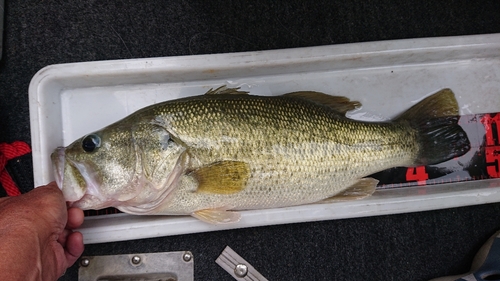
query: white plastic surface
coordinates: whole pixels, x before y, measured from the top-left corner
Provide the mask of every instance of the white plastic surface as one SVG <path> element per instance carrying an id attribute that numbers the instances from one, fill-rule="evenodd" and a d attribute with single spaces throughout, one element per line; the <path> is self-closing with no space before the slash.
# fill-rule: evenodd
<path id="1" fill-rule="evenodd" d="M 85 134 L 103 127 L 147 105 L 167 100 L 199 94 L 224 84 L 246 90 L 256 95 L 278 95 L 289 92 L 303 90 L 321 91 L 329 94 L 346 96 L 363 104 L 362 108 L 350 114 L 353 118 L 369 120 L 386 120 L 400 113 L 426 96 L 442 88 L 450 88 L 455 92 L 462 114 L 500 112 L 500 34 L 474 36 L 402 40 L 255 52 L 76 63 L 46 66 L 34 76 L 29 87 L 32 143 L 35 186 L 54 180 L 49 155 L 58 146 L 65 146 Z M 95 243 L 266 225 L 401 213 L 496 202 L 500 202 L 500 179 L 423 187 L 377 191 L 372 197 L 358 201 L 328 204 L 319 204 L 277 209 L 243 211 L 240 223 L 222 226 L 209 225 L 190 217 L 140 217 L 121 214 L 87 218 L 81 230 L 86 243 Z"/>

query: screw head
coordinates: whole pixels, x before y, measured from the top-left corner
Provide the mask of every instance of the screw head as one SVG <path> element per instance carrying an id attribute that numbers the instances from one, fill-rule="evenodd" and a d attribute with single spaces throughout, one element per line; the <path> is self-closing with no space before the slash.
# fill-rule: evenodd
<path id="1" fill-rule="evenodd" d="M 136 255 L 137 256 L 133 256 L 131 260 L 132 263 L 136 265 L 140 263 L 141 261 L 141 257 Z"/>
<path id="2" fill-rule="evenodd" d="M 234 270 L 235 275 L 241 278 L 245 277 L 247 275 L 248 271 L 248 267 L 244 264 L 237 264 Z"/>
<path id="3" fill-rule="evenodd" d="M 80 260 L 80 264 L 82 267 L 86 267 L 89 266 L 90 262 L 91 261 L 87 258 L 83 258 Z"/>
<path id="4" fill-rule="evenodd" d="M 191 252 L 187 251 L 183 254 L 183 260 L 186 262 L 188 262 L 192 260 L 193 256 Z"/>

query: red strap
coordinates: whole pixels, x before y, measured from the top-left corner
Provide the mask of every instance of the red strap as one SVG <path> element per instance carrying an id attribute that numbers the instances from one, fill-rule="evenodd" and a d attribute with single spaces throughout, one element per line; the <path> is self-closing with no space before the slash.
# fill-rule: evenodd
<path id="1" fill-rule="evenodd" d="M 5 168 L 6 165 L 9 160 L 19 157 L 31 152 L 29 145 L 24 142 L 16 141 L 10 144 L 4 143 L 0 143 L 0 182 L 4 188 L 8 196 L 16 196 L 21 194 L 17 186 Z"/>

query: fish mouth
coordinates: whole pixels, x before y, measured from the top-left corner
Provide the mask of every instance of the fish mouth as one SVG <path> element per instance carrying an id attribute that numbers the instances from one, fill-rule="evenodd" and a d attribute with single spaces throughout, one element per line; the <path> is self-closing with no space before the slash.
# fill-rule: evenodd
<path id="1" fill-rule="evenodd" d="M 61 190 L 65 199 L 70 205 L 74 202 L 80 200 L 85 194 L 87 189 L 87 185 L 82 173 L 78 166 L 73 163 L 70 159 L 66 159 L 65 147 L 58 147 L 51 155 L 51 159 L 53 167 L 55 180 L 58 186 Z"/>
<path id="2" fill-rule="evenodd" d="M 65 148 L 63 147 L 58 147 L 51 155 L 51 159 L 56 183 L 57 183 L 58 187 L 62 190 L 63 186 L 64 178 L 65 154 Z"/>

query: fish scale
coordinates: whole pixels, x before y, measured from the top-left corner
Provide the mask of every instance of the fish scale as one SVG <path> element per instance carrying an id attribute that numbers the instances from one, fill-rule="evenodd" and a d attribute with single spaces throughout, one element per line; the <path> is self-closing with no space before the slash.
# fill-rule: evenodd
<path id="1" fill-rule="evenodd" d="M 304 100 L 287 97 L 264 98 L 246 95 L 221 95 L 207 101 L 210 96 L 201 96 L 197 99 L 166 104 L 157 108 L 156 116 L 163 116 L 168 131 L 175 135 L 188 149 L 189 154 L 198 165 L 189 167 L 194 170 L 201 166 L 220 161 L 241 161 L 250 164 L 251 174 L 243 192 L 231 195 L 207 194 L 192 194 L 197 182 L 185 180 L 185 192 L 180 188 L 172 203 L 164 206 L 170 213 L 185 213 L 194 208 L 205 209 L 224 207 L 232 209 L 265 208 L 286 206 L 300 202 L 301 204 L 315 202 L 334 195 L 358 179 L 382 168 L 403 165 L 413 160 L 418 148 L 412 135 L 412 129 L 392 122 L 377 126 L 367 123 L 350 121 L 346 125 L 346 118 L 327 107 Z M 388 154 L 383 145 L 390 134 L 399 134 L 399 147 L 391 146 L 392 154 Z M 184 112 L 195 115 L 197 111 L 204 113 L 192 118 L 185 118 Z M 376 162 L 370 160 L 383 160 L 386 157 L 388 161 Z M 413 151 L 409 151 L 405 146 L 413 147 Z M 218 145 L 205 145 L 214 143 Z M 316 188 L 303 188 L 308 186 Z M 200 143 L 206 144 L 200 147 Z"/>

